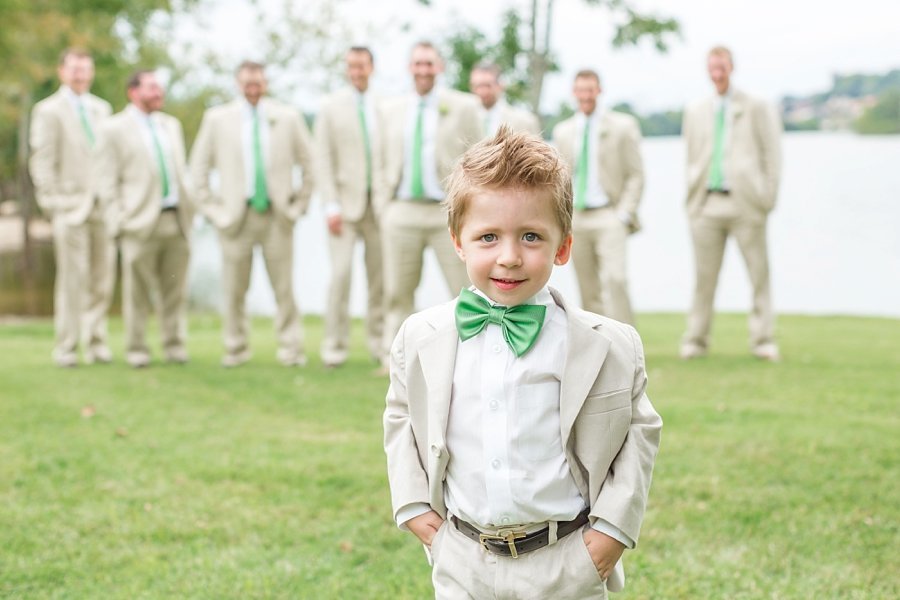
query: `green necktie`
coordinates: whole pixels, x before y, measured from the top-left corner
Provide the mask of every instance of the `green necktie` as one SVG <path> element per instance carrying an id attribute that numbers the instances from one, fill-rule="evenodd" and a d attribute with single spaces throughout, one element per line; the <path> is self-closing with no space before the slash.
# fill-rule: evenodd
<path id="1" fill-rule="evenodd" d="M 366 121 L 365 109 L 363 97 L 360 95 L 358 106 L 358 114 L 365 148 L 366 174 L 367 187 L 370 191 L 372 187 L 372 159 L 369 134 Z"/>
<path id="2" fill-rule="evenodd" d="M 77 102 L 81 124 L 88 139 L 90 147 L 95 146 L 95 137 L 89 121 L 87 117 L 84 105 L 80 97 Z"/>
<path id="3" fill-rule="evenodd" d="M 165 198 L 169 196 L 169 185 L 170 187 L 168 172 L 163 152 L 155 128 L 152 117 L 148 117 L 148 121 L 150 128 L 151 134 L 154 144 L 156 156 L 158 163 L 160 174 L 162 189 L 162 197 Z"/>
<path id="4" fill-rule="evenodd" d="M 589 150 L 590 120 L 586 118 L 585 123 L 581 150 L 579 157 L 576 173 L 576 185 L 574 205 L 575 209 L 582 210 L 586 208 L 587 200 L 587 190 L 588 170 Z"/>
<path id="5" fill-rule="evenodd" d="M 725 119 L 725 104 L 723 101 L 716 114 L 714 134 L 714 144 L 708 182 L 708 187 L 713 190 L 722 190 L 724 186 L 723 161 L 724 149 Z"/>
<path id="6" fill-rule="evenodd" d="M 250 200 L 250 204 L 253 209 L 260 213 L 266 212 L 269 207 L 269 202 L 267 191 L 265 168 L 262 151 L 258 109 L 254 106 L 253 111 L 253 142 L 254 164 L 254 194 Z"/>
<path id="7" fill-rule="evenodd" d="M 519 358 L 529 351 L 536 341 L 540 332 L 546 311 L 546 306 L 525 304 L 509 307 L 498 305 L 492 306 L 487 300 L 467 289 L 461 291 L 456 305 L 455 316 L 456 326 L 461 340 L 465 341 L 475 336 L 483 330 L 488 323 L 499 324 L 503 337 L 510 348 Z"/>
<path id="8" fill-rule="evenodd" d="M 422 156 L 423 134 L 423 123 L 425 102 L 423 99 L 419 104 L 413 142 L 413 149 L 411 169 L 411 198 L 424 198 L 425 194 L 422 176 Z"/>

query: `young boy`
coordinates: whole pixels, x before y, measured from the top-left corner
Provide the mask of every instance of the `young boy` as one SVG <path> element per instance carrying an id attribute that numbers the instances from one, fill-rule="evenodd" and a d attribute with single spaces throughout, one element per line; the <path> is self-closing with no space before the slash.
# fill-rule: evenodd
<path id="1" fill-rule="evenodd" d="M 572 189 L 570 175 L 554 149 L 532 134 L 514 134 L 503 126 L 493 139 L 483 141 L 465 153 L 448 182 L 447 204 L 451 237 L 473 285 L 454 300 L 410 316 L 399 331 L 391 351 L 391 381 L 384 418 L 386 454 L 395 520 L 421 540 L 432 563 L 436 598 L 602 598 L 624 585 L 620 554 L 637 543 L 662 424 L 645 393 L 646 379 L 641 341 L 632 327 L 576 308 L 547 285 L 553 266 L 567 263 L 571 250 Z"/>

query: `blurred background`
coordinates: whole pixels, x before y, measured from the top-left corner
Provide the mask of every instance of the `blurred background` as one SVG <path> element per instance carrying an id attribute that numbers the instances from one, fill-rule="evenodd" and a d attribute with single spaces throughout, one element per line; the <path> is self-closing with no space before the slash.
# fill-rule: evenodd
<path id="1" fill-rule="evenodd" d="M 900 36 L 896 35 L 900 4 L 883 0 L 860 0 L 850 5 L 811 1 L 741 0 L 711 5 L 705 1 L 523 0 L 398 0 L 374 3 L 361 0 L 0 0 L 0 54 L 5 68 L 0 73 L 0 314 L 51 314 L 54 265 L 49 226 L 36 206 L 26 168 L 28 124 L 31 106 L 57 89 L 56 64 L 59 51 L 70 45 L 85 46 L 95 55 L 96 77 L 92 91 L 120 109 L 125 105 L 124 81 L 134 67 L 158 67 L 169 90 L 166 110 L 183 120 L 189 148 L 205 108 L 233 96 L 233 68 L 246 57 L 268 63 L 271 94 L 300 108 L 312 125 L 322 95 L 342 84 L 343 54 L 351 44 L 369 45 L 375 54 L 374 89 L 386 95 L 410 91 L 407 56 L 413 42 L 427 38 L 441 47 L 447 63 L 446 84 L 465 90 L 470 66 L 486 57 L 504 66 L 509 100 L 539 113 L 547 136 L 555 122 L 571 114 L 571 81 L 577 69 L 594 68 L 601 74 L 604 106 L 636 114 L 642 124 L 646 187 L 640 211 L 645 228 L 628 242 L 631 294 L 637 311 L 686 311 L 693 282 L 691 247 L 684 209 L 684 149 L 679 137 L 682 107 L 690 100 L 713 92 L 705 70 L 705 53 L 713 44 L 727 44 L 735 54 L 734 85 L 779 105 L 784 124 L 784 171 L 778 207 L 769 222 L 774 302 L 778 312 L 900 316 Z M 322 313 L 329 278 L 324 215 L 316 202 L 296 229 L 295 286 L 302 311 Z M 220 256 L 213 228 L 199 220 L 195 226 L 191 274 L 191 302 L 195 309 L 218 308 Z M 717 308 L 742 312 L 749 307 L 750 291 L 736 247 L 729 247 L 717 297 Z M 430 255 L 416 301 L 422 307 L 450 297 Z M 255 314 L 272 314 L 275 304 L 262 268 L 255 268 L 248 305 Z M 364 313 L 364 269 L 356 268 L 351 307 L 354 314 Z M 569 295 L 578 295 L 574 275 L 568 266 L 555 272 L 552 283 Z"/>

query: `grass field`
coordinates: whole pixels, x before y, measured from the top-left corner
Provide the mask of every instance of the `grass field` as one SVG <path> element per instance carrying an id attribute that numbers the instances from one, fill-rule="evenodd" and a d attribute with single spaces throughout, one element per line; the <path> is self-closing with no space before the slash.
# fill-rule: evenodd
<path id="1" fill-rule="evenodd" d="M 386 380 L 374 374 L 355 323 L 357 352 L 343 369 L 326 371 L 314 355 L 305 369 L 288 370 L 276 364 L 270 323 L 253 323 L 254 360 L 242 369 L 219 368 L 219 322 L 214 316 L 192 316 L 189 365 L 130 370 L 121 362 L 121 322 L 113 322 L 115 364 L 64 370 L 50 366 L 52 324 L 47 321 L 0 324 L 0 598 L 339 598 L 360 599 L 429 598 L 432 590 L 422 548 L 392 524 L 381 441 L 381 416 Z M 666 425 L 639 548 L 626 553 L 627 589 L 619 598 L 900 598 L 900 321 L 881 319 L 782 317 L 779 323 L 784 363 L 773 365 L 753 361 L 746 351 L 744 318 L 726 314 L 717 319 L 713 353 L 708 359 L 683 364 L 675 356 L 684 319 L 675 315 L 642 315 L 638 324 L 646 345 L 651 396 Z M 307 348 L 316 349 L 322 333 L 319 320 L 308 319 Z"/>

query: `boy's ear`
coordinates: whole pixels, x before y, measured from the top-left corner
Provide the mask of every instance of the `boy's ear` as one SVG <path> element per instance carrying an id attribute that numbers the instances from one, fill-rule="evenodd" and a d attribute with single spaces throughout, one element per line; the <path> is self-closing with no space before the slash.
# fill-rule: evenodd
<path id="1" fill-rule="evenodd" d="M 448 231 L 450 232 L 450 236 L 457 254 L 462 261 L 465 261 L 465 255 L 462 249 L 458 239 L 456 235 L 455 236 L 453 232 L 448 226 Z"/>
<path id="2" fill-rule="evenodd" d="M 554 265 L 561 266 L 567 263 L 570 259 L 573 242 L 573 237 L 570 232 L 563 240 L 556 252 L 554 260 Z"/>

